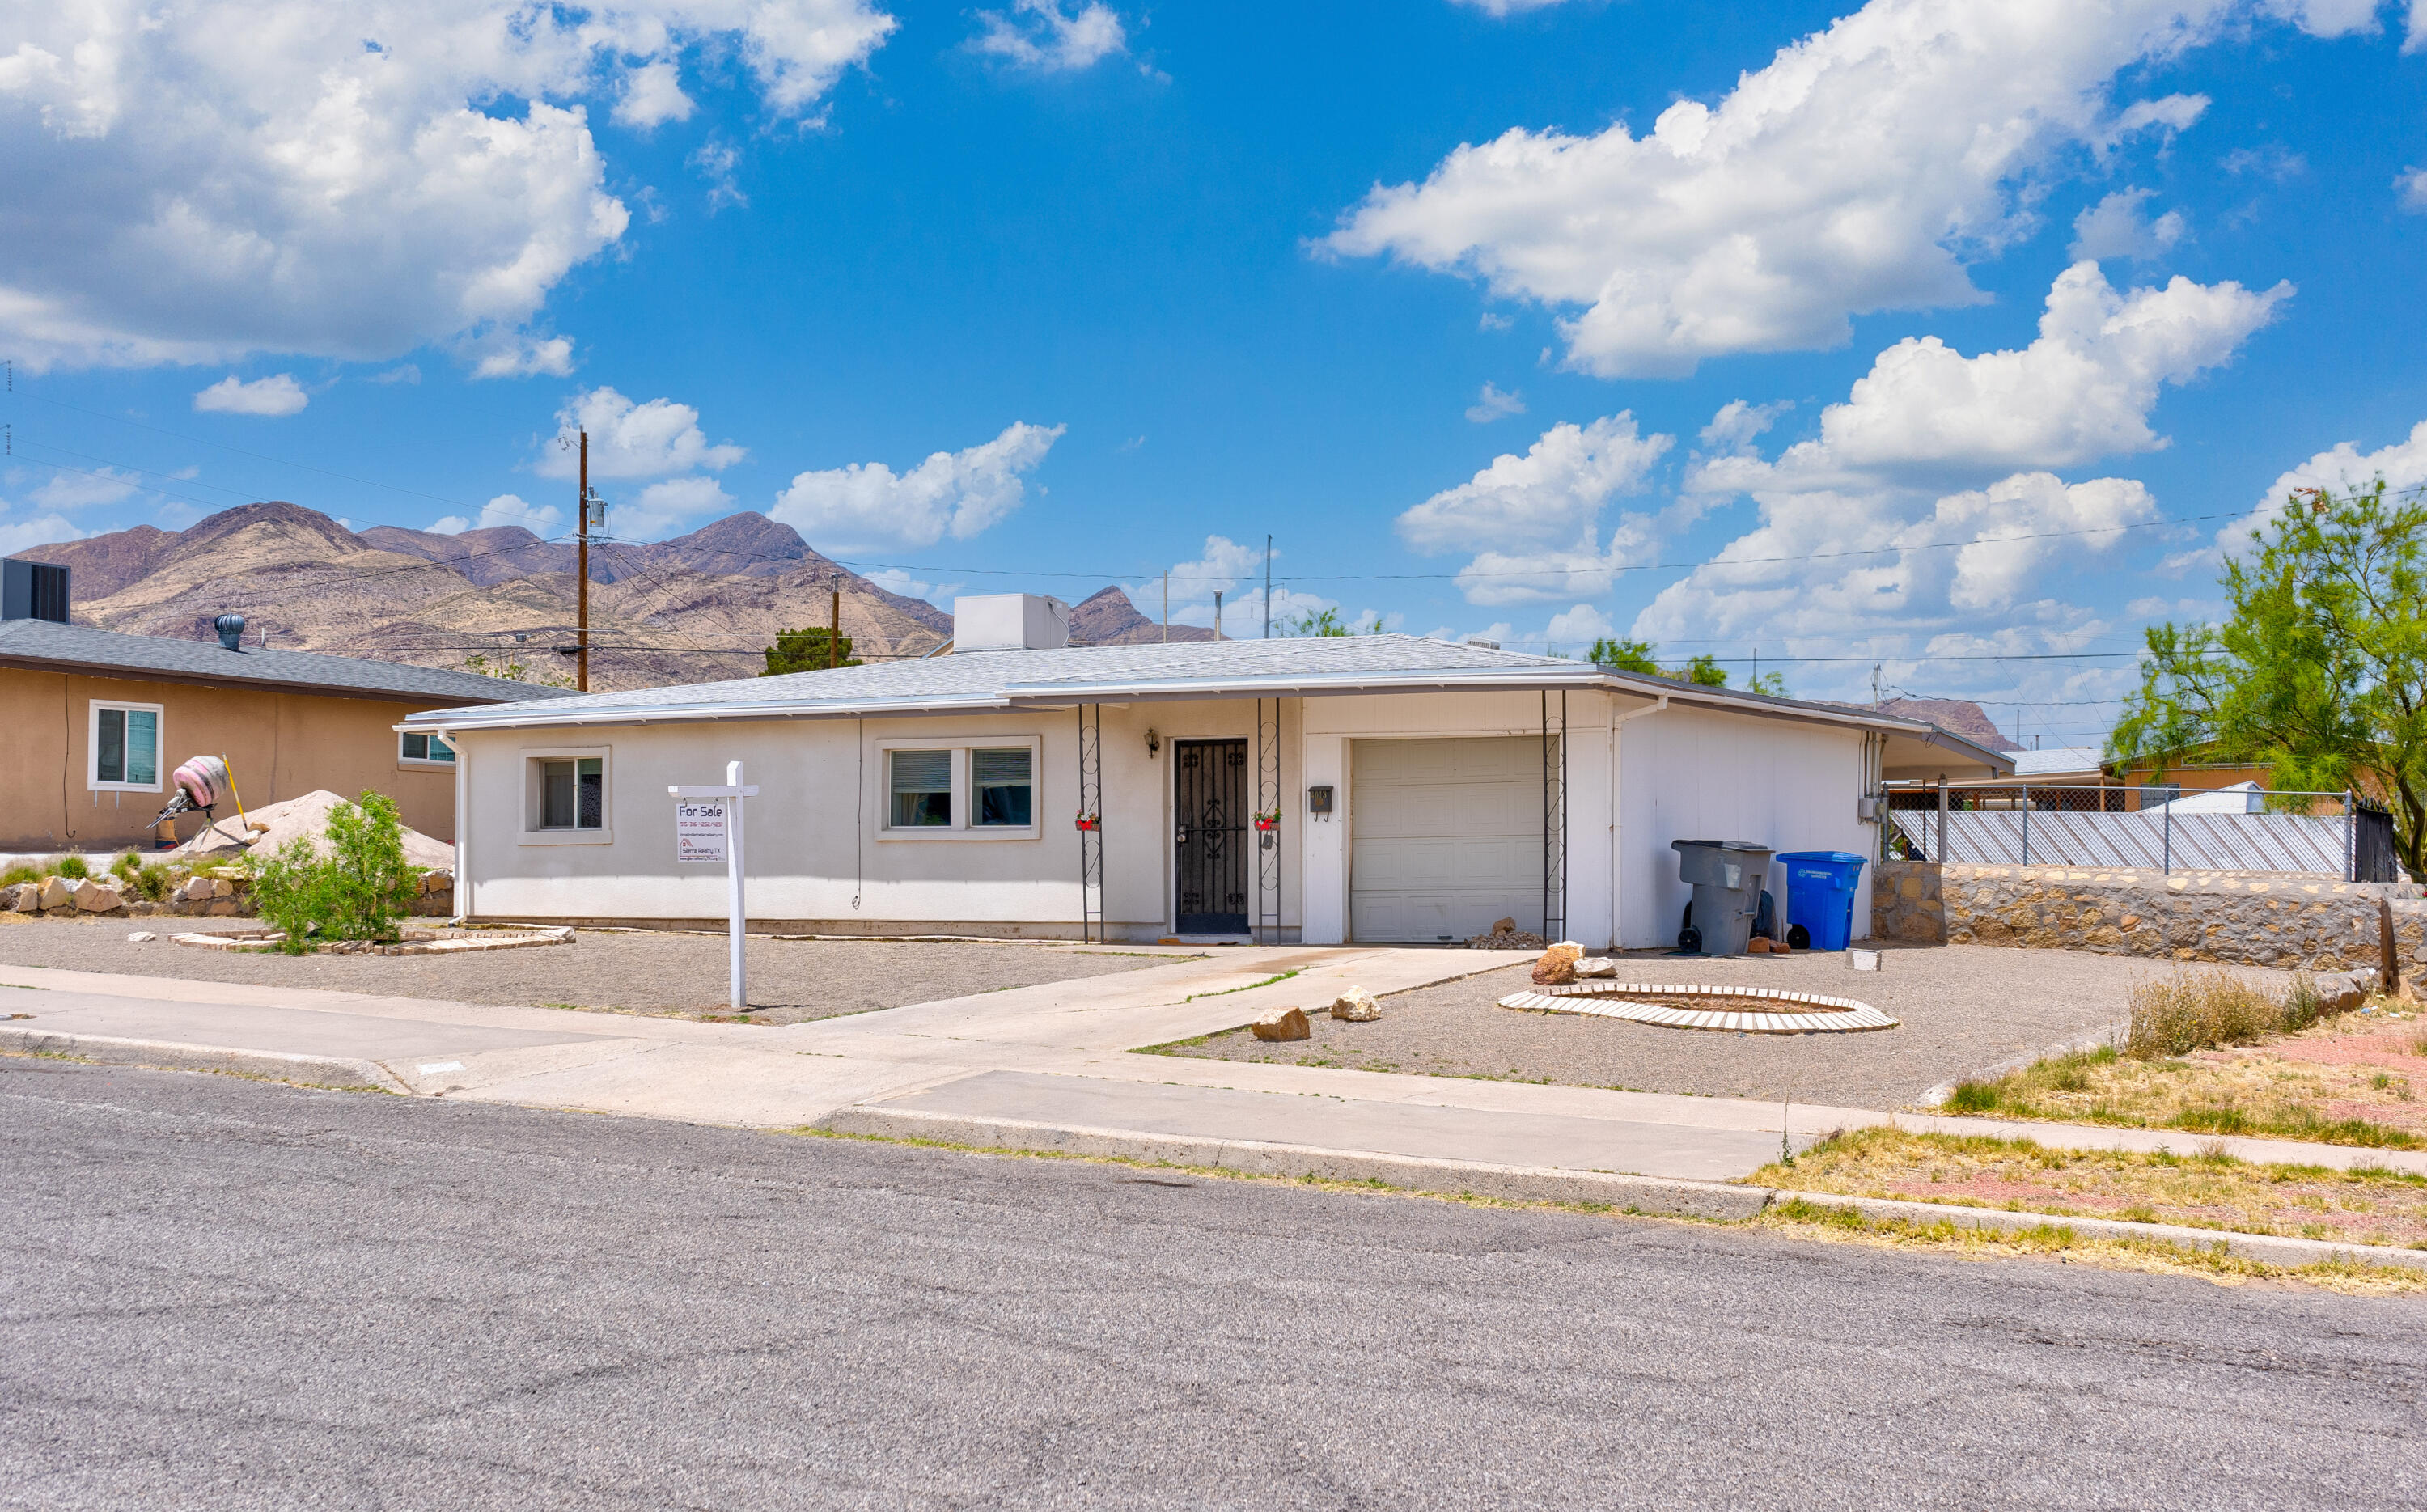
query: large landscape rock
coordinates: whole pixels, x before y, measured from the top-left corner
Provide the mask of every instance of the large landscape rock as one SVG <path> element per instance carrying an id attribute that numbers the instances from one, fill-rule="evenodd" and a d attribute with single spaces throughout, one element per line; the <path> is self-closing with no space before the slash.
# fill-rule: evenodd
<path id="1" fill-rule="evenodd" d="M 1537 962 L 1532 974 L 1532 980 L 1536 985 L 1561 985 L 1572 984 L 1576 976 L 1576 963 L 1583 957 L 1582 946 L 1572 941 L 1562 941 L 1546 949 Z"/>
<path id="2" fill-rule="evenodd" d="M 1373 995 L 1360 987 L 1351 986 L 1334 1000 L 1330 1009 L 1331 1015 L 1335 1019 L 1357 1022 L 1378 1020 L 1382 1016 L 1381 1007 Z"/>
<path id="3" fill-rule="evenodd" d="M 1291 1007 L 1263 1016 L 1249 1026 L 1254 1038 L 1262 1041 L 1292 1041 L 1308 1039 L 1311 1034 L 1311 1024 L 1304 1011 L 1297 1007 Z"/>
<path id="4" fill-rule="evenodd" d="M 54 875 L 41 880 L 39 890 L 39 905 L 45 911 L 57 909 L 63 910 L 73 907 L 75 898 L 73 879 Z"/>
<path id="5" fill-rule="evenodd" d="M 75 907 L 80 914 L 105 914 L 122 911 L 124 898 L 119 888 L 107 883 L 95 879 L 78 883 L 73 889 Z"/>
<path id="6" fill-rule="evenodd" d="M 329 854 L 326 832 L 330 814 L 341 804 L 351 801 L 336 793 L 321 789 L 250 811 L 248 823 L 222 821 L 210 825 L 179 846 L 174 854 L 187 858 L 237 859 L 249 852 L 242 837 L 250 831 L 250 851 L 268 856 L 275 854 L 293 838 L 306 838 L 321 855 Z M 407 861 L 417 869 L 450 869 L 454 863 L 453 847 L 405 826 L 401 834 Z"/>

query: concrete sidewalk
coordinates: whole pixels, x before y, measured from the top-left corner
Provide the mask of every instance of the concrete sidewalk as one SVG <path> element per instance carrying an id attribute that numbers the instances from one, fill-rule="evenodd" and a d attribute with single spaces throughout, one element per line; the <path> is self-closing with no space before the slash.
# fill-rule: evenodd
<path id="1" fill-rule="evenodd" d="M 1255 1169 L 1572 1198 L 1626 1178 L 1684 1184 L 1636 1204 L 1662 1211 L 1710 1211 L 1702 1184 L 1732 1181 L 1836 1130 L 1876 1125 L 2020 1137 L 2068 1148 L 2192 1149 L 2214 1143 L 2243 1158 L 2343 1166 L 2368 1162 L 2427 1174 L 2427 1155 L 2090 1128 L 1132 1053 L 1137 1049 L 1235 1027 L 1278 1006 L 1319 1007 L 1352 984 L 1384 995 L 1524 961 L 1526 953 L 1353 948 L 1273 948 L 778 1028 L 541 1008 L 497 1008 L 412 999 L 0 966 L 0 1049 L 120 1063 L 224 1070 L 325 1084 L 737 1126 L 947 1139 L 955 1143 L 1234 1164 L 1249 1151 Z"/>

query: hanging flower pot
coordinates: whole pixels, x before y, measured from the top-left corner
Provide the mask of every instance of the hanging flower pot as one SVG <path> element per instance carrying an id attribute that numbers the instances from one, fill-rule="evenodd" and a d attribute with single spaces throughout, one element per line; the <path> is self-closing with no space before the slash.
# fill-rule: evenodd
<path id="1" fill-rule="evenodd" d="M 1076 829 L 1083 832 L 1099 831 L 1100 827 L 1100 819 L 1099 815 L 1083 813 L 1076 817 Z"/>
<path id="2" fill-rule="evenodd" d="M 1279 828 L 1279 815 L 1278 811 L 1256 813 L 1253 818 L 1254 826 L 1257 830 L 1267 832 L 1275 831 Z"/>

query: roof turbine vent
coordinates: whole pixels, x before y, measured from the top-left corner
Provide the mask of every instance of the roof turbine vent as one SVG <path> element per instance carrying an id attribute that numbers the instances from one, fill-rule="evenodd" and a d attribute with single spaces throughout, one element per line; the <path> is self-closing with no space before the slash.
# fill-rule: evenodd
<path id="1" fill-rule="evenodd" d="M 231 612 L 220 615 L 213 622 L 213 626 L 222 646 L 231 651 L 240 650 L 240 639 L 246 626 L 246 619 L 240 614 Z"/>

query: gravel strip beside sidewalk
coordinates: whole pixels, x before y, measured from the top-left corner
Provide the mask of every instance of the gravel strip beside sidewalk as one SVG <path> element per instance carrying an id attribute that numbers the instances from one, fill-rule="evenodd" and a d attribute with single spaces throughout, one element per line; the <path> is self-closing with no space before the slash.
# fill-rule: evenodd
<path id="1" fill-rule="evenodd" d="M 1854 973 L 1839 952 L 1701 959 L 1648 952 L 1621 957 L 1621 981 L 1764 986 L 1859 999 L 1900 1019 L 1898 1029 L 1850 1035 L 1743 1035 L 1660 1027 L 1590 1016 L 1522 1013 L 1496 1007 L 1496 1000 L 1529 985 L 1527 968 L 1514 967 L 1385 998 L 1377 1023 L 1342 1023 L 1308 1003 L 1314 1032 L 1309 1041 L 1265 1045 L 1240 1029 L 1175 1049 L 1172 1054 L 1443 1076 L 1463 1076 L 1884 1109 L 1907 1106 L 1928 1089 L 2009 1057 L 2032 1052 L 2118 1021 L 2131 984 L 2170 970 L 2163 963 L 2093 953 L 1977 946 L 1887 948 L 1881 973 Z M 2248 968 L 2245 974 L 2281 985 L 2290 973 Z"/>
<path id="2" fill-rule="evenodd" d="M 0 925 L 0 962 L 78 970 L 384 994 L 484 1004 L 576 1007 L 698 1016 L 726 1011 L 727 945 L 725 937 L 643 932 L 578 932 L 572 945 L 448 956 L 286 955 L 211 951 L 126 938 L 137 930 L 200 926 L 180 920 L 44 920 Z M 746 947 L 754 1022 L 786 1024 L 1003 989 L 1123 972 L 1186 958 L 1186 952 L 1131 952 L 1020 943 L 753 940 Z"/>

